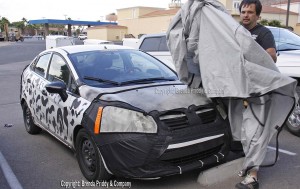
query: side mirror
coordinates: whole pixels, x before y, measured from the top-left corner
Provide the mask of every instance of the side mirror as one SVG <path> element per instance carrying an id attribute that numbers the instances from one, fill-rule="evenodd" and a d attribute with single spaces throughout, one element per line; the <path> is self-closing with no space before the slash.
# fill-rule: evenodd
<path id="1" fill-rule="evenodd" d="M 55 81 L 57 82 L 52 82 L 48 84 L 45 86 L 46 90 L 50 93 L 55 93 L 59 94 L 63 101 L 64 103 L 67 100 L 68 96 L 67 92 L 66 91 L 66 85 L 65 83 L 60 81 Z"/>

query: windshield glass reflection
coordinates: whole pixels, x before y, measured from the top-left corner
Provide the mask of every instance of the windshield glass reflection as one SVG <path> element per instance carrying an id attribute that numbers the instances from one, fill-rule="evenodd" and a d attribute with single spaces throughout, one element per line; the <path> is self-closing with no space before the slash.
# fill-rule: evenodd
<path id="1" fill-rule="evenodd" d="M 81 80 L 85 83 L 92 86 L 103 87 L 112 87 L 124 85 L 124 84 L 129 85 L 143 83 L 148 83 L 178 80 L 177 75 L 169 68 L 161 62 L 149 55 L 143 52 L 135 50 L 105 50 L 101 51 L 93 51 L 77 53 L 69 55 Z"/>

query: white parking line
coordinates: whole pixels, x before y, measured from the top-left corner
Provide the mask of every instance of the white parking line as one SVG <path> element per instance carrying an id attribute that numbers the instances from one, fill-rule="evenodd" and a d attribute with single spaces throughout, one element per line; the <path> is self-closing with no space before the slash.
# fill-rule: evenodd
<path id="1" fill-rule="evenodd" d="M 288 155 L 294 156 L 298 154 L 296 153 L 285 150 L 279 149 L 279 152 L 284 153 Z M 266 147 L 272 150 L 275 150 L 276 152 L 276 148 L 270 146 Z"/>
<path id="2" fill-rule="evenodd" d="M 0 150 L 0 166 L 7 181 L 7 182 L 9 185 L 11 189 L 23 189 L 21 185 L 13 172 L 6 160 Z"/>
<path id="3" fill-rule="evenodd" d="M 14 102 L 10 103 L 0 104 L 0 106 L 14 105 L 19 104 L 21 103 L 19 102 Z"/>

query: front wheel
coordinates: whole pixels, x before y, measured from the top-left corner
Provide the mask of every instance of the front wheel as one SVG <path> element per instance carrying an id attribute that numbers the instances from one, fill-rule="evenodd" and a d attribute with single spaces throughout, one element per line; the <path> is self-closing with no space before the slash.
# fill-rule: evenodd
<path id="1" fill-rule="evenodd" d="M 94 142 L 87 132 L 83 129 L 81 129 L 78 134 L 76 138 L 76 147 L 77 159 L 81 170 L 83 174 L 88 181 L 102 180 L 109 179 L 111 176 L 106 170 L 100 154 L 100 150 L 99 149 Z"/>
<path id="2" fill-rule="evenodd" d="M 293 134 L 297 136 L 300 136 L 300 109 L 299 105 L 297 105 L 293 112 L 291 114 L 286 122 L 287 127 L 289 131 Z"/>
<path id="3" fill-rule="evenodd" d="M 23 111 L 23 117 L 26 131 L 30 134 L 37 134 L 41 132 L 42 130 L 42 129 L 34 124 L 30 109 L 29 109 L 27 104 L 25 103 L 27 102 L 25 102 L 22 107 Z"/>

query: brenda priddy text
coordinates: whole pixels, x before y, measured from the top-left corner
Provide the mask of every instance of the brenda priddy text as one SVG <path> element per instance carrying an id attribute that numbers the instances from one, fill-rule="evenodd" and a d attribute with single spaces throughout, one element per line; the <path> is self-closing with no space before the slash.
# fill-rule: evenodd
<path id="1" fill-rule="evenodd" d="M 100 181 L 90 181 L 92 182 L 82 180 L 80 181 L 67 181 L 61 180 L 60 185 L 61 187 L 68 188 L 85 187 L 105 187 L 107 188 L 112 187 L 127 188 L 131 188 L 131 182 L 126 182 L 113 180 L 105 181 L 106 180 Z"/>

